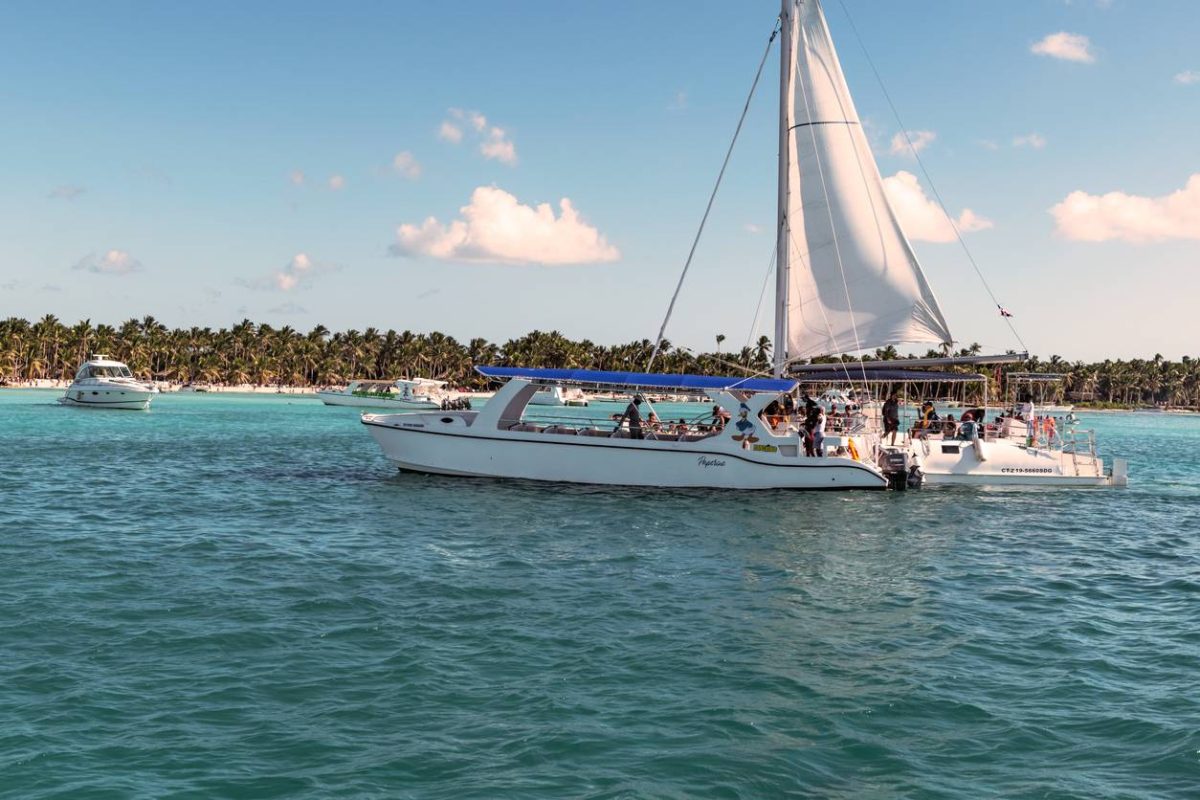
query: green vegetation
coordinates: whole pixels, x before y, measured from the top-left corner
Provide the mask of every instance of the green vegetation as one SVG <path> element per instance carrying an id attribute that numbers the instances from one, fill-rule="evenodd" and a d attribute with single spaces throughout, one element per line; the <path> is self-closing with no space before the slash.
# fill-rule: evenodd
<path id="1" fill-rule="evenodd" d="M 169 329 L 149 316 L 114 327 L 85 320 L 68 327 L 50 314 L 34 323 L 16 317 L 0 321 L 0 376 L 11 380 L 68 379 L 91 353 L 106 353 L 129 364 L 135 374 L 145 379 L 204 383 L 313 386 L 345 383 L 352 379 L 387 379 L 422 376 L 478 388 L 483 383 L 470 368 L 475 364 L 489 364 L 617 370 L 644 370 L 654 346 L 650 340 L 610 346 L 568 339 L 557 332 L 534 332 L 498 345 L 478 337 L 465 344 L 436 331 L 428 334 L 375 330 L 332 332 L 320 324 L 306 333 L 245 320 L 228 329 Z M 1068 394 L 1104 406 L 1168 405 L 1195 406 L 1200 400 L 1200 362 L 1189 357 L 1173 363 L 1156 354 L 1153 359 L 1109 360 L 1099 363 L 1067 362 L 1058 356 L 1005 366 L 1003 370 L 1063 373 Z M 716 335 L 717 352 L 695 354 L 667 343 L 654 365 L 655 371 L 730 374 L 745 370 L 764 372 L 769 369 L 772 342 L 765 336 L 738 351 L 719 351 L 726 337 Z M 874 358 L 900 358 L 894 347 L 876 351 Z M 958 352 L 962 355 L 978 353 L 978 344 Z"/>

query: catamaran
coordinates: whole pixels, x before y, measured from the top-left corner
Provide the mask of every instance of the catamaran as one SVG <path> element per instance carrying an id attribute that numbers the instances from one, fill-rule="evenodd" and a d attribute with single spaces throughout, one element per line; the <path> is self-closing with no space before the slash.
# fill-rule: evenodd
<path id="1" fill-rule="evenodd" d="M 885 444 L 870 414 L 857 412 L 810 454 L 803 429 L 771 405 L 796 391 L 795 364 L 819 356 L 914 344 L 950 345 L 954 341 L 934 293 L 890 203 L 843 74 L 819 0 L 784 0 L 775 32 L 780 42 L 779 149 L 777 188 L 773 377 L 728 377 L 477 366 L 482 376 L 506 383 L 482 411 L 362 416 L 389 460 L 402 469 L 436 473 L 639 486 L 818 489 L 904 487 L 926 476 L 949 482 L 968 472 L 973 482 L 1025 482 L 1030 475 L 1045 483 L 1044 458 L 1032 439 L 998 453 L 941 443 L 935 454 L 929 440 L 906 435 Z M 709 420 L 648 429 L 635 409 L 617 421 L 570 418 L 548 423 L 525 417 L 526 407 L 549 388 L 565 386 L 644 397 L 650 392 L 700 393 L 718 409 Z M 1059 472 L 1088 470 L 1087 485 L 1114 482 L 1094 453 L 1085 466 L 1059 459 Z M 661 342 L 675 302 L 673 297 L 657 341 Z M 1028 472 L 1020 459 L 1038 462 Z"/>

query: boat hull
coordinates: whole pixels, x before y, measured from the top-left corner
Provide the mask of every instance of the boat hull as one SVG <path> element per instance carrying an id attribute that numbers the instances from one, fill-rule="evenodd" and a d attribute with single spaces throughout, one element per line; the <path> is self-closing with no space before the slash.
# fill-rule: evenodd
<path id="1" fill-rule="evenodd" d="M 357 396 L 336 392 L 318 391 L 316 395 L 325 405 L 351 407 L 389 409 L 396 411 L 413 410 L 437 410 L 441 405 L 431 400 L 407 400 L 382 397 Z"/>
<path id="2" fill-rule="evenodd" d="M 70 390 L 57 401 L 61 404 L 70 407 L 116 410 L 147 410 L 156 392 L 121 389 L 87 389 L 85 390 Z"/>
<path id="3" fill-rule="evenodd" d="M 783 489 L 825 490 L 886 488 L 886 480 L 876 469 L 846 457 L 782 459 L 779 454 L 748 451 L 722 437 L 691 442 L 615 439 L 545 433 L 473 433 L 458 415 L 367 415 L 362 419 L 388 459 L 400 469 L 435 474 L 519 479 L 599 485 L 685 488 L 714 488 L 744 490 Z"/>

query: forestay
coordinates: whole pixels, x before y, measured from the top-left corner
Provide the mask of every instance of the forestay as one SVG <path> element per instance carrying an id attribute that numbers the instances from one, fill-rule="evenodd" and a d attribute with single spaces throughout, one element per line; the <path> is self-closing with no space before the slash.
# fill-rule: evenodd
<path id="1" fill-rule="evenodd" d="M 852 100 L 818 0 L 786 0 L 791 11 L 785 43 L 793 50 L 782 57 L 793 62 L 792 90 L 784 93 L 782 114 L 788 127 L 784 237 L 787 249 L 777 313 L 786 315 L 788 360 L 908 343 L 944 343 L 952 338 L 935 297 L 885 195 L 884 186 Z"/>

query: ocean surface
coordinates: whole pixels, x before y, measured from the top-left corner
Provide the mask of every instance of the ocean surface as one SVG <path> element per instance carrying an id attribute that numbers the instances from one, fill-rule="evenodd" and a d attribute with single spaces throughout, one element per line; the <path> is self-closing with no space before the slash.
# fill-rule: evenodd
<path id="1" fill-rule="evenodd" d="M 1082 415 L 1100 434 L 1103 454 L 1129 458 L 1132 484 L 1125 490 L 939 488 L 903 493 L 739 493 L 596 489 L 399 474 L 387 464 L 351 409 L 326 408 L 312 398 L 167 394 L 147 414 L 56 407 L 54 392 L 0 391 L 0 798 L 777 798 L 1200 798 L 1200 417 L 1148 414 Z"/>

